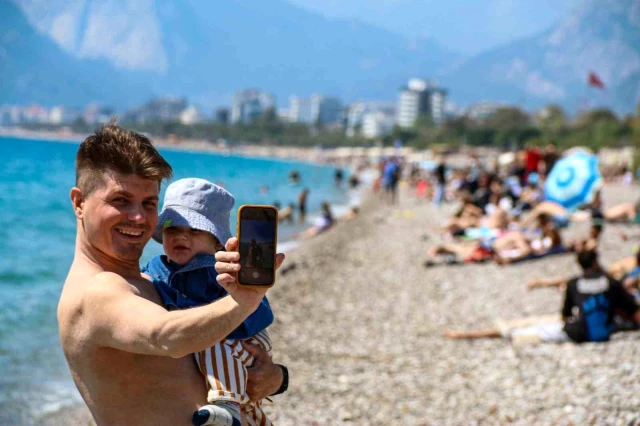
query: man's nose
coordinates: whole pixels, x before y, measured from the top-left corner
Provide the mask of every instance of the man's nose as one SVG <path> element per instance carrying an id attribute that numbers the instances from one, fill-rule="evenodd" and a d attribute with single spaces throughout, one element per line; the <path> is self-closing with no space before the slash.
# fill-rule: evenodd
<path id="1" fill-rule="evenodd" d="M 128 218 L 130 220 L 135 223 L 144 223 L 146 220 L 146 214 L 143 206 L 141 204 L 139 205 L 133 205 L 129 211 Z"/>

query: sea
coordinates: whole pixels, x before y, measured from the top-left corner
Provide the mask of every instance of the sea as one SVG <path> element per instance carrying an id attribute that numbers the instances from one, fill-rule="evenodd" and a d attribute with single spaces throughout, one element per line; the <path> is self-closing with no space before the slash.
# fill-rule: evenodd
<path id="1" fill-rule="evenodd" d="M 74 161 L 78 142 L 53 141 L 0 137 L 0 213 L 4 221 L 0 226 L 0 358 L 0 425 L 31 425 L 47 414 L 81 401 L 72 381 L 59 343 L 56 310 L 61 289 L 73 257 L 76 225 L 68 193 L 75 184 Z M 298 193 L 304 188 L 309 188 L 308 215 L 305 223 L 280 224 L 278 249 L 285 252 L 294 248 L 294 235 L 307 227 L 317 218 L 323 201 L 330 201 L 336 215 L 356 201 L 345 187 L 337 188 L 334 182 L 334 167 L 264 158 L 252 158 L 164 149 L 159 150 L 174 169 L 174 180 L 187 177 L 199 177 L 223 185 L 236 197 L 236 205 L 231 218 L 231 229 L 235 230 L 237 207 L 243 204 L 272 204 L 277 201 L 284 206 L 296 201 Z M 162 246 L 151 240 L 145 249 L 141 263 L 162 252 Z M 290 183 L 288 177 L 291 170 L 297 170 L 302 178 L 299 184 Z"/>

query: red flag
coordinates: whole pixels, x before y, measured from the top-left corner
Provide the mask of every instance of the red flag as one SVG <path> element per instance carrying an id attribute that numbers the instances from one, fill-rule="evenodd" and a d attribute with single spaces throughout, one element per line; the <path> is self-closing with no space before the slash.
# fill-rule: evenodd
<path id="1" fill-rule="evenodd" d="M 598 75 L 593 72 L 590 72 L 588 76 L 588 84 L 591 86 L 596 87 L 600 89 L 604 89 L 605 87 L 604 83 L 603 82 L 599 77 Z"/>

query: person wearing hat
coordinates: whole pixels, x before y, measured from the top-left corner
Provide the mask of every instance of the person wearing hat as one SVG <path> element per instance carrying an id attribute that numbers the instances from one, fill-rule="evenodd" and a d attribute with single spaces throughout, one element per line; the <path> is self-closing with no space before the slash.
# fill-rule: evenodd
<path id="1" fill-rule="evenodd" d="M 215 254 L 232 235 L 229 227 L 230 213 L 235 203 L 234 197 L 226 190 L 203 179 L 187 178 L 176 181 L 167 187 L 163 206 L 153 238 L 163 245 L 165 254 L 153 257 L 141 271 L 149 275 L 160 295 L 167 310 L 185 309 L 208 304 L 227 295 L 226 290 L 216 282 Z M 194 355 L 201 372 L 206 376 L 209 403 L 193 414 L 193 425 L 239 426 L 244 423 L 267 425 L 271 424 L 262 410 L 260 402 L 251 402 L 247 394 L 247 369 L 254 361 L 254 357 L 241 345 L 244 341 L 260 346 L 270 354 L 272 343 L 266 330 L 274 318 L 266 295 L 256 310 L 228 336 L 216 345 Z M 286 382 L 283 386 L 276 394 L 286 390 Z M 281 366 L 285 378 L 287 367 Z"/>

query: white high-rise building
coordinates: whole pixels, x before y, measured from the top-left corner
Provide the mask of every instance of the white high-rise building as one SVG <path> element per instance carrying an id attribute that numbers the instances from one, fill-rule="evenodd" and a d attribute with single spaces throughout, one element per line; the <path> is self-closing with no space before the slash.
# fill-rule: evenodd
<path id="1" fill-rule="evenodd" d="M 395 123 L 395 111 L 390 111 L 379 110 L 365 113 L 362 119 L 362 134 L 364 137 L 372 139 L 384 136 L 391 132 Z"/>
<path id="2" fill-rule="evenodd" d="M 349 137 L 353 137 L 358 133 L 358 129 L 365 136 L 365 124 L 367 127 L 367 137 L 377 137 L 390 132 L 393 125 L 387 129 L 387 117 L 396 117 L 395 103 L 382 101 L 374 102 L 369 102 L 357 102 L 349 105 L 347 113 L 346 134 Z"/>
<path id="3" fill-rule="evenodd" d="M 435 123 L 440 123 L 444 119 L 445 107 L 444 109 L 447 92 L 433 83 L 422 79 L 412 78 L 405 87 L 401 89 L 399 94 L 396 121 L 399 126 L 403 128 L 409 128 L 414 126 L 418 117 L 422 114 L 429 114 Z"/>
<path id="4" fill-rule="evenodd" d="M 244 123 L 250 123 L 262 114 L 265 110 L 275 107 L 275 101 L 272 94 L 254 89 L 248 89 L 234 94 L 232 107 L 231 110 L 231 124 Z"/>
<path id="5" fill-rule="evenodd" d="M 289 99 L 289 121 L 293 123 L 301 123 L 312 124 L 312 115 L 311 100 L 308 98 L 304 98 L 296 96 L 291 96 Z"/>

